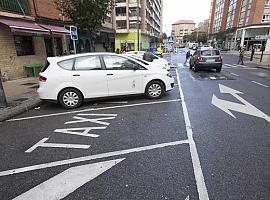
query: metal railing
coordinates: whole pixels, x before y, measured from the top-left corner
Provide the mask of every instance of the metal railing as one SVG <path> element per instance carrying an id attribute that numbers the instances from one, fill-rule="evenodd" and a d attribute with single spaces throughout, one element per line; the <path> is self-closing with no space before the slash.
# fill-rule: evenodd
<path id="1" fill-rule="evenodd" d="M 0 9 L 7 10 L 20 13 L 28 13 L 28 7 L 27 0 L 0 0 Z"/>

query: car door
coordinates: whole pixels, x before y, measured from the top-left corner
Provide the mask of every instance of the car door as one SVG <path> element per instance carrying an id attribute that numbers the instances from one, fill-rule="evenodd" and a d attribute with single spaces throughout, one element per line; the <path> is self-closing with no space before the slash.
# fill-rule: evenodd
<path id="1" fill-rule="evenodd" d="M 108 96 L 108 90 L 107 83 L 106 70 L 102 67 L 100 57 L 99 55 L 87 55 L 89 56 L 84 56 L 78 57 L 75 59 L 74 68 L 72 76 L 73 85 L 77 88 L 80 89 L 86 99 L 87 98 L 104 97 Z"/>
<path id="2" fill-rule="evenodd" d="M 134 61 L 125 57 L 120 56 L 116 55 L 104 55 L 103 57 L 104 63 L 106 67 L 106 71 L 108 84 L 109 96 L 122 95 L 130 94 L 143 93 L 144 89 L 142 88 L 143 82 L 143 76 L 145 72 L 145 68 L 140 67 L 140 65 Z M 139 66 L 138 70 L 134 70 L 134 65 Z"/>

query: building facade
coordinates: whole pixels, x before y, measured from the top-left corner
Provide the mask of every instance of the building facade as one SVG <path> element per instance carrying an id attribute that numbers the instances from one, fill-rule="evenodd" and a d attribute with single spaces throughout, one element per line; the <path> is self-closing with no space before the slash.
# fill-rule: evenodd
<path id="1" fill-rule="evenodd" d="M 146 49 L 150 47 L 155 47 L 157 40 L 161 35 L 162 23 L 162 12 L 163 0 L 116 0 L 115 9 L 115 21 L 116 26 L 115 49 L 119 49 L 120 51 L 124 51 L 141 50 Z"/>
<path id="2" fill-rule="evenodd" d="M 173 24 L 172 25 L 172 34 L 171 34 L 174 38 L 176 46 L 178 44 L 179 44 L 183 43 L 183 39 L 185 35 L 190 35 L 193 31 L 194 33 L 195 27 L 195 22 L 192 20 L 180 20 Z"/>
<path id="3" fill-rule="evenodd" d="M 270 27 L 270 0 L 212 0 L 210 13 L 210 17 L 209 34 L 211 39 L 215 44 L 219 44 L 224 47 L 231 49 L 236 49 L 240 46 L 244 46 L 248 50 L 254 45 L 260 49 L 262 45 L 266 47 L 266 51 L 270 52 L 270 39 L 259 39 L 258 35 L 259 36 L 265 35 L 269 35 Z"/>
<path id="4" fill-rule="evenodd" d="M 69 34 L 69 26 L 74 24 L 69 20 L 56 7 L 53 0 L 0 0 L 0 68 L 2 76 L 6 79 L 14 79 L 27 76 L 31 76 L 34 74 L 31 69 L 25 68 L 25 65 L 42 66 L 46 61 L 47 57 L 64 55 L 74 52 L 73 46 Z M 115 35 L 115 31 L 112 23 L 113 17 L 108 16 L 108 20 L 104 23 L 102 28 L 98 31 L 98 35 L 95 42 L 95 47 L 96 51 L 113 51 Z M 81 30 L 79 30 L 79 39 L 76 43 L 77 52 L 90 52 L 90 40 L 88 34 Z"/>

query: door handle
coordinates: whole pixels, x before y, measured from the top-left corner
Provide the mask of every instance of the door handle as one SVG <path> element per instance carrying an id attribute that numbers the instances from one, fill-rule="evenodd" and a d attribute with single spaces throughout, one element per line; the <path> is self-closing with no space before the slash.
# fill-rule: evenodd
<path id="1" fill-rule="evenodd" d="M 114 74 L 111 73 L 106 75 L 111 76 Z"/>
<path id="2" fill-rule="evenodd" d="M 81 76 L 78 74 L 74 74 L 71 76 Z"/>

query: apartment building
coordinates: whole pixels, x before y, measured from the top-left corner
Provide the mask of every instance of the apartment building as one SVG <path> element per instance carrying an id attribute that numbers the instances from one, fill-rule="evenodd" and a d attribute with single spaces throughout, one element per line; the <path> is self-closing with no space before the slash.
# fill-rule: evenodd
<path id="1" fill-rule="evenodd" d="M 185 35 L 190 35 L 193 31 L 194 33 L 195 27 L 195 22 L 192 20 L 180 20 L 173 24 L 172 25 L 172 34 L 170 34 L 174 37 L 175 43 L 175 44 L 179 44 L 183 43 L 183 39 Z"/>
<path id="2" fill-rule="evenodd" d="M 115 49 L 119 49 L 121 51 L 128 51 L 141 49 L 146 49 L 152 46 L 155 46 L 157 39 L 161 34 L 162 24 L 162 10 L 163 0 L 116 0 L 115 9 L 116 30 L 115 45 Z"/>
<path id="3" fill-rule="evenodd" d="M 250 49 L 252 45 L 260 46 L 262 45 L 266 46 L 266 51 L 270 51 L 270 39 L 259 39 L 258 35 L 259 36 L 264 35 L 269 35 L 270 25 L 270 0 L 212 0 L 210 12 L 210 18 L 209 33 L 210 37 L 215 43 L 224 45 L 228 48 L 235 49 L 240 46 L 244 46 L 248 49 Z M 226 37 L 225 41 L 221 41 L 216 37 L 219 32 L 224 33 Z"/>

